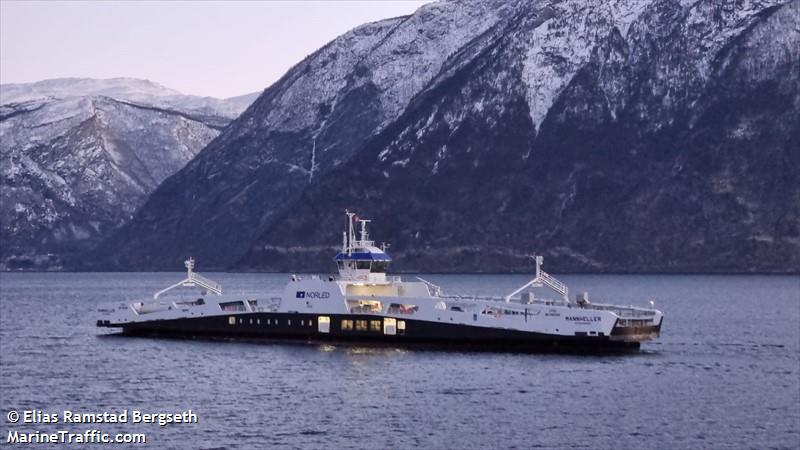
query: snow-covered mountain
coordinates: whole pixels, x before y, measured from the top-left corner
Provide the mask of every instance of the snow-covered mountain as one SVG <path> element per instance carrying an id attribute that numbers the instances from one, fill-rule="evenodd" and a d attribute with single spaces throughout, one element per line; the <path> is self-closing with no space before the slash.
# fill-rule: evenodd
<path id="1" fill-rule="evenodd" d="M 562 270 L 735 271 L 800 271 L 800 194 L 798 190 L 800 126 L 800 0 L 642 0 L 505 1 L 444 1 L 423 6 L 413 15 L 364 25 L 338 38 L 291 69 L 188 165 L 156 190 L 134 219 L 102 245 L 95 255 L 102 264 L 127 268 L 175 268 L 188 253 L 200 258 L 204 267 L 282 270 L 316 270 L 326 267 L 331 245 L 338 242 L 342 210 L 346 207 L 376 218 L 376 233 L 392 242 L 400 267 L 414 270 L 523 270 L 525 253 L 536 251 L 551 256 L 551 267 Z"/>
<path id="2" fill-rule="evenodd" d="M 186 96 L 148 81 L 131 79 L 96 80 L 86 79 L 57 79 L 28 84 L 0 85 L 0 189 L 3 207 L 0 216 L 1 237 L 0 266 L 7 268 L 60 268 L 64 256 L 89 249 L 109 232 L 131 218 L 134 212 L 163 180 L 184 166 L 245 107 L 246 97 L 232 101 Z"/>
<path id="3" fill-rule="evenodd" d="M 18 103 L 55 98 L 64 99 L 79 97 L 106 97 L 170 109 L 232 119 L 236 117 L 254 101 L 260 93 L 253 93 L 226 99 L 187 95 L 148 80 L 129 78 L 97 79 L 86 78 L 58 78 L 31 83 L 11 84 L 3 84 L 0 90 L 0 104 Z"/>

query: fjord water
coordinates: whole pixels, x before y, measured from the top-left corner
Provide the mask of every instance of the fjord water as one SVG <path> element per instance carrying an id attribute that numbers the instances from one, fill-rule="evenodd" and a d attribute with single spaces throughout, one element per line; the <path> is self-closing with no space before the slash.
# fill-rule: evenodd
<path id="1" fill-rule="evenodd" d="M 146 433 L 150 448 L 637 448 L 797 448 L 800 444 L 800 276 L 614 275 L 567 275 L 562 277 L 574 292 L 589 291 L 591 298 L 643 306 L 653 297 L 666 315 L 662 337 L 630 355 L 587 356 L 452 351 L 312 343 L 216 341 L 112 337 L 94 326 L 97 304 L 147 296 L 184 276 L 177 273 L 3 273 L 0 277 L 0 430 L 4 443 L 10 430 L 24 432 L 61 430 Z M 199 423 L 163 427 L 140 424 L 88 424 L 28 425 L 7 423 L 7 411 L 35 409 L 60 415 L 63 410 L 97 413 L 136 409 L 151 412 L 195 411 Z M 424 275 L 450 293 L 505 294 L 528 279 L 522 275 Z M 229 291 L 279 292 L 288 275 L 209 274 Z"/>

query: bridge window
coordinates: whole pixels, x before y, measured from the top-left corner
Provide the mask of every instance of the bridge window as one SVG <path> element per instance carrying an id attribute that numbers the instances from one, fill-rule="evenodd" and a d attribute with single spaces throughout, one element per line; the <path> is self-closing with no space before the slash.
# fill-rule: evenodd
<path id="1" fill-rule="evenodd" d="M 371 267 L 371 261 L 356 261 L 356 268 L 362 270 L 369 270 Z"/>
<path id="2" fill-rule="evenodd" d="M 376 273 L 384 273 L 387 271 L 388 265 L 388 261 L 374 261 L 371 268 L 371 272 Z"/>

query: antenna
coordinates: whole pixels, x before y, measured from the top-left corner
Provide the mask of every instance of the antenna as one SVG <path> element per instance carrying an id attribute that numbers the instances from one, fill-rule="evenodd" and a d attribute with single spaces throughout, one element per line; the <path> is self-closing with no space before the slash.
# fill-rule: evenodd
<path id="1" fill-rule="evenodd" d="M 362 243 L 365 243 L 368 239 L 368 235 L 366 229 L 366 227 L 367 223 L 371 222 L 371 220 L 363 219 L 358 219 L 361 225 L 361 239 Z M 365 245 L 367 244 L 363 244 L 361 245 Z"/>
<path id="2" fill-rule="evenodd" d="M 346 210 L 347 221 L 348 223 L 348 227 L 346 243 L 346 250 L 349 256 L 352 252 L 352 247 L 354 239 L 353 218 L 355 215 L 355 213 L 352 213 Z"/>

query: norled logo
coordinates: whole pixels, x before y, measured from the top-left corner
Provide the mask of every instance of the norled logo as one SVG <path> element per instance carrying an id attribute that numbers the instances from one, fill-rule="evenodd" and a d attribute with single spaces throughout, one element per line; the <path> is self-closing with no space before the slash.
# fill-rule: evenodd
<path id="1" fill-rule="evenodd" d="M 330 296 L 330 292 L 306 291 L 296 291 L 296 298 L 324 299 L 329 298 Z"/>

